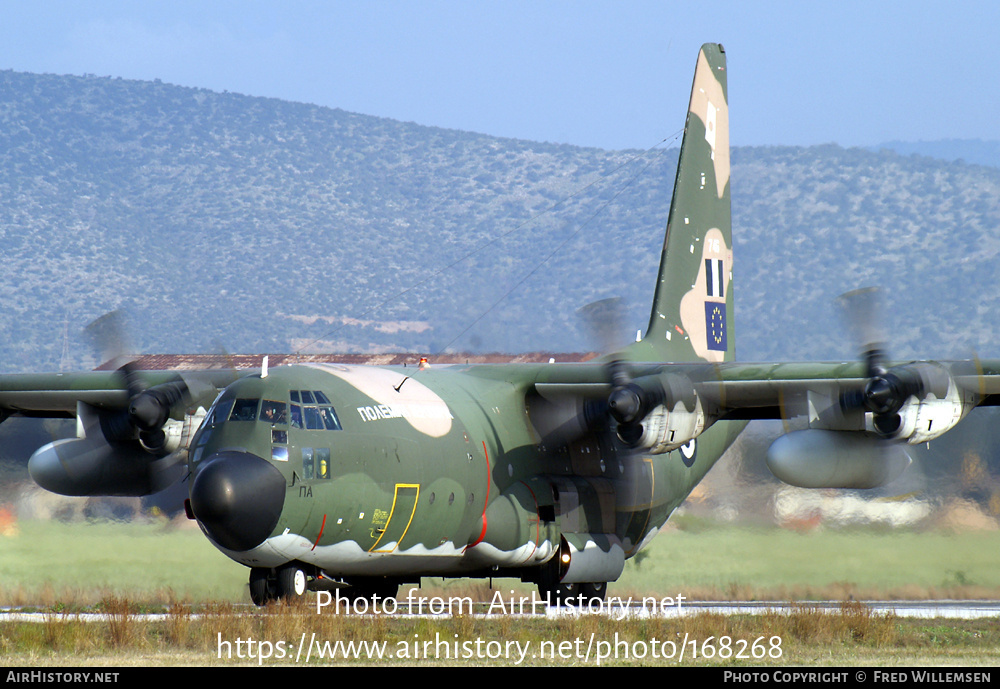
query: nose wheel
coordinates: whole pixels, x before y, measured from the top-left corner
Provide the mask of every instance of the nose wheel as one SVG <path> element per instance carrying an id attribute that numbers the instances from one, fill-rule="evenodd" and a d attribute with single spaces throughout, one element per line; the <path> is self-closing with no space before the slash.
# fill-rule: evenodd
<path id="1" fill-rule="evenodd" d="M 281 600 L 291 602 L 303 599 L 309 587 L 309 578 L 305 569 L 294 563 L 276 569 L 262 568 L 251 568 L 249 580 L 249 589 L 252 602 L 258 606 L 264 606 L 269 602 Z"/>

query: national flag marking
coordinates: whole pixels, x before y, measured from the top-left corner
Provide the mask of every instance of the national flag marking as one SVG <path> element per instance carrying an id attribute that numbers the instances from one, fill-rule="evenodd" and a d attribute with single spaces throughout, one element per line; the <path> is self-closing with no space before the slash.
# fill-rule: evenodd
<path id="1" fill-rule="evenodd" d="M 724 264 L 723 259 L 719 259 L 705 258 L 706 274 L 706 288 L 708 297 L 723 299 L 725 298 L 725 287 Z"/>

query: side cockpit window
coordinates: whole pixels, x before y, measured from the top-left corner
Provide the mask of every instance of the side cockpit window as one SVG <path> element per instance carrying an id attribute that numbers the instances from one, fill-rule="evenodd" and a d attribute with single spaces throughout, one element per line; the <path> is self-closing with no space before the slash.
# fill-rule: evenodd
<path id="1" fill-rule="evenodd" d="M 323 427 L 317 407 L 304 407 L 303 411 L 304 411 L 306 427 L 308 429 L 322 429 Z"/>
<path id="2" fill-rule="evenodd" d="M 327 479 L 331 478 L 331 468 L 330 461 L 331 453 L 330 448 L 312 448 L 302 447 L 303 473 L 303 479 Z"/>
<path id="3" fill-rule="evenodd" d="M 208 427 L 225 422 L 228 418 L 234 402 L 233 398 L 226 398 L 219 397 L 206 414 L 203 426 Z"/>
<path id="4" fill-rule="evenodd" d="M 236 399 L 232 412 L 229 418 L 230 421 L 255 421 L 257 416 L 257 411 L 260 404 L 260 399 Z"/>
<path id="5" fill-rule="evenodd" d="M 264 400 L 261 406 L 259 421 L 274 424 L 288 424 L 285 402 L 274 401 L 270 400 Z"/>

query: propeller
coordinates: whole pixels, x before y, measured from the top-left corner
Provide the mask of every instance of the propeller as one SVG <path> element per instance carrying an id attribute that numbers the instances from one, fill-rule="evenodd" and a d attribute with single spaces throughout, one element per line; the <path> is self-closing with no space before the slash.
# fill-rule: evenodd
<path id="1" fill-rule="evenodd" d="M 884 338 L 882 337 L 880 295 L 880 290 L 876 287 L 867 287 L 848 292 L 839 296 L 836 301 L 840 309 L 842 319 L 850 334 L 851 339 L 859 348 L 862 360 L 866 363 L 867 376 L 870 378 L 885 372 L 884 359 Z"/>
<path id="2" fill-rule="evenodd" d="M 215 392 L 215 388 L 206 382 L 181 374 L 175 380 L 149 387 L 128 354 L 124 313 L 115 311 L 94 320 L 83 330 L 105 361 L 114 362 L 125 396 L 124 404 L 114 407 L 78 405 L 79 420 L 84 432 L 82 437 L 54 441 L 36 451 L 29 462 L 29 470 L 36 483 L 49 490 L 66 495 L 145 495 L 162 490 L 178 480 L 183 473 L 184 452 L 170 452 L 163 428 L 173 409 L 181 405 L 189 406 Z"/>
<path id="3" fill-rule="evenodd" d="M 579 309 L 577 313 L 583 321 L 590 338 L 597 346 L 597 351 L 609 353 L 604 355 L 607 376 L 611 389 L 606 400 L 597 407 L 591 407 L 591 424 L 601 413 L 609 415 L 617 425 L 619 437 L 628 445 L 633 445 L 642 435 L 641 421 L 651 409 L 663 401 L 662 389 L 657 390 L 655 386 L 642 387 L 634 382 L 627 362 L 622 355 L 622 344 L 619 339 L 623 330 L 623 301 L 619 296 L 593 302 Z"/>
<path id="4" fill-rule="evenodd" d="M 877 432 L 884 436 L 892 435 L 900 426 L 901 420 L 899 413 L 906 400 L 915 395 L 919 397 L 926 391 L 925 377 L 920 370 L 904 366 L 888 367 L 885 357 L 885 344 L 882 336 L 881 295 L 879 288 L 867 287 L 846 293 L 838 298 L 842 315 L 854 341 L 858 344 L 861 358 L 865 365 L 865 382 L 862 388 L 845 393 L 841 398 L 841 404 L 844 409 L 862 409 L 873 414 L 873 424 Z"/>
<path id="5" fill-rule="evenodd" d="M 121 310 L 115 310 L 96 319 L 84 328 L 85 334 L 106 362 L 113 362 L 127 394 L 128 404 L 122 409 L 99 412 L 100 430 L 110 444 L 128 443 L 138 437 L 143 447 L 152 454 L 162 454 L 165 437 L 162 428 L 169 418 L 172 409 L 181 404 L 189 405 L 215 391 L 213 386 L 181 373 L 178 380 L 148 387 L 134 364 L 134 358 L 130 353 L 126 314 Z"/>
<path id="6" fill-rule="evenodd" d="M 632 367 L 623 355 L 623 348 L 618 339 L 623 331 L 623 301 L 617 297 L 593 302 L 578 311 L 594 341 L 600 346 L 600 351 L 611 352 L 603 357 L 610 389 L 604 399 L 593 400 L 585 407 L 586 429 L 594 430 L 614 423 L 619 439 L 630 448 L 637 448 L 645 432 L 643 421 L 657 406 L 664 405 L 672 409 L 680 401 L 687 411 L 694 411 L 696 404 L 694 387 L 691 381 L 682 375 L 658 373 L 634 376 Z"/>
<path id="7" fill-rule="evenodd" d="M 636 382 L 624 353 L 624 301 L 619 297 L 613 297 L 588 304 L 577 311 L 596 350 L 602 352 L 606 378 L 611 390 L 605 392 L 606 396 L 583 401 L 583 429 L 587 432 L 599 432 L 611 441 L 610 449 L 617 465 L 612 471 L 615 494 L 616 510 L 631 511 L 652 501 L 652 479 L 650 466 L 637 447 L 643 433 L 642 421 L 650 409 L 654 408 L 663 395 L 655 389 L 649 390 Z M 625 447 L 616 447 L 611 437 L 613 432 Z M 630 550 L 639 545 L 625 543 L 625 547 Z"/>
<path id="8" fill-rule="evenodd" d="M 890 439 L 903 423 L 899 412 L 911 395 L 921 395 L 924 389 L 924 380 L 919 370 L 906 366 L 889 366 L 886 358 L 878 288 L 869 287 L 848 292 L 836 299 L 842 318 L 864 365 L 863 383 L 829 394 L 809 390 L 803 399 L 785 400 L 781 407 L 786 432 L 772 443 L 767 452 L 767 465 L 774 475 L 786 483 L 807 488 L 876 488 L 899 477 L 911 461 L 901 444 Z M 810 428 L 790 431 L 785 414 L 793 416 L 806 411 Z M 865 434 L 865 412 L 870 412 L 877 435 Z"/>

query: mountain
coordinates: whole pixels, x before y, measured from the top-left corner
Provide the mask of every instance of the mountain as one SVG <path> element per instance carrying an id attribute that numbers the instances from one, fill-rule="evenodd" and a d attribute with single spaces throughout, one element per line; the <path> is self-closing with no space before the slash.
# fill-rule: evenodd
<path id="1" fill-rule="evenodd" d="M 888 149 L 904 155 L 917 155 L 926 156 L 948 161 L 962 161 L 973 164 L 1000 168 L 1000 141 L 985 141 L 978 139 L 941 139 L 943 140 L 910 142 L 900 141 L 889 141 L 870 148 L 870 150 L 877 151 L 881 149 Z"/>
<path id="2" fill-rule="evenodd" d="M 0 354 L 4 371 L 76 368 L 98 362 L 78 333 L 87 322 L 116 307 L 128 310 L 136 350 L 149 352 L 278 351 L 471 351 L 580 350 L 593 346 L 577 321 L 576 308 L 607 296 L 623 297 L 631 333 L 645 327 L 677 159 L 676 150 L 612 151 L 500 138 L 405 123 L 304 104 L 121 79 L 28 74 L 0 71 L 0 238 L 5 269 L 0 276 Z M 1000 170 L 897 153 L 821 146 L 735 148 L 732 168 L 738 352 L 741 359 L 850 359 L 856 349 L 837 321 L 832 300 L 844 291 L 873 283 L 885 286 L 890 352 L 897 356 L 1000 356 L 992 344 L 1000 332 L 1000 305 L 994 289 L 1000 243 Z"/>

